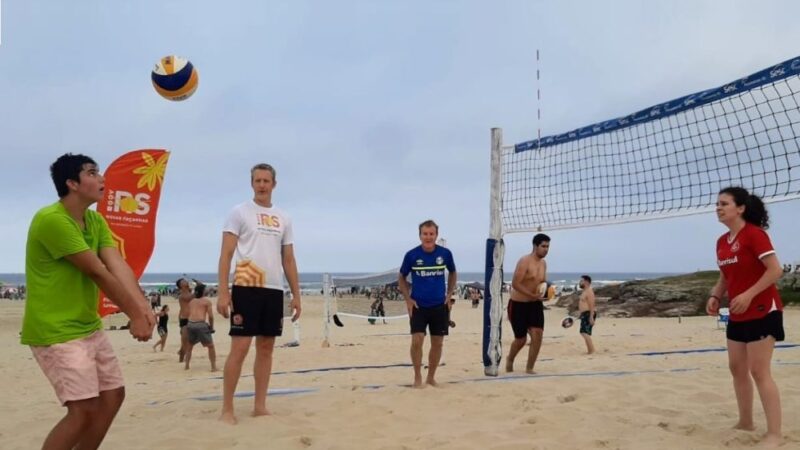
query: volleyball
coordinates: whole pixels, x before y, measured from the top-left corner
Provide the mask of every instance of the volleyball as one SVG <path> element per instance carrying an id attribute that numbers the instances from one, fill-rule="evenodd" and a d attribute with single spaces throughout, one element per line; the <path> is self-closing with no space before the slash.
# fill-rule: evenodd
<path id="1" fill-rule="evenodd" d="M 548 285 L 546 282 L 542 282 L 538 285 L 537 289 L 538 293 L 540 299 L 543 299 L 547 297 L 547 293 Z"/>
<path id="2" fill-rule="evenodd" d="M 566 316 L 561 322 L 561 326 L 564 328 L 568 328 L 572 326 L 574 322 L 574 320 L 572 317 Z"/>
<path id="3" fill-rule="evenodd" d="M 169 55 L 162 58 L 157 62 L 151 74 L 151 80 L 156 91 L 164 98 L 173 101 L 180 101 L 188 99 L 197 89 L 199 80 L 198 73 L 190 61 L 184 58 L 173 55 Z"/>

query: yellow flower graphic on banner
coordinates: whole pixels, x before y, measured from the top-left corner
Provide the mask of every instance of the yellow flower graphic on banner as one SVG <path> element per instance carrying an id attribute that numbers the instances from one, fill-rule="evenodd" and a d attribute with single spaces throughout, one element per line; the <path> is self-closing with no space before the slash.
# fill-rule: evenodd
<path id="1" fill-rule="evenodd" d="M 142 175 L 137 182 L 137 189 L 147 185 L 147 189 L 152 192 L 156 187 L 158 185 L 162 183 L 166 167 L 168 161 L 169 153 L 164 153 L 157 161 L 149 154 L 145 152 L 142 152 L 142 158 L 146 165 L 137 168 L 133 170 L 133 174 Z"/>

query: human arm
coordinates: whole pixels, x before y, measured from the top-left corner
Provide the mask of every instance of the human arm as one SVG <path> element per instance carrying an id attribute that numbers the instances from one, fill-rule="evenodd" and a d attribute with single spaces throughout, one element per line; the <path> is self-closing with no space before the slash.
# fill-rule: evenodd
<path id="1" fill-rule="evenodd" d="M 231 263 L 238 241 L 238 236 L 229 232 L 223 232 L 222 243 L 218 267 L 218 289 L 217 312 L 225 318 L 229 318 L 231 306 L 231 294 L 229 288 L 229 280 Z"/>
<path id="2" fill-rule="evenodd" d="M 730 309 L 731 313 L 740 314 L 746 311 L 754 297 L 778 281 L 783 274 L 783 270 L 776 255 L 772 253 L 761 259 L 762 264 L 766 267 L 765 271 L 756 283 L 746 290 L 730 300 Z"/>
<path id="3" fill-rule="evenodd" d="M 205 299 L 206 305 L 206 310 L 207 322 L 211 330 L 214 330 L 214 320 L 213 307 L 212 303 L 209 299 Z"/>
<path id="4" fill-rule="evenodd" d="M 398 279 L 398 287 L 406 303 L 407 309 L 410 317 L 413 313 L 413 309 L 418 307 L 416 303 L 410 296 L 410 290 L 408 282 L 405 275 L 400 271 Z"/>
<path id="5" fill-rule="evenodd" d="M 445 304 L 448 305 L 448 309 L 452 309 L 452 304 L 449 299 L 454 295 L 454 291 L 457 285 L 457 272 L 453 271 L 448 273 L 447 290 L 447 294 L 445 300 Z"/>
<path id="6" fill-rule="evenodd" d="M 716 315 L 719 313 L 720 301 L 727 290 L 727 283 L 721 270 L 719 277 L 716 283 L 712 289 L 706 305 L 706 313 L 709 315 Z"/>
<path id="7" fill-rule="evenodd" d="M 89 250 L 65 256 L 65 259 L 74 265 L 95 282 L 100 289 L 111 299 L 130 320 L 131 324 L 129 331 L 134 338 L 140 341 L 146 341 L 151 338 L 155 324 L 155 319 L 149 307 L 149 303 L 144 297 L 130 268 L 115 247 L 102 247 L 97 254 Z"/>
<path id="8" fill-rule="evenodd" d="M 301 293 L 299 287 L 299 279 L 297 267 L 292 244 L 282 245 L 282 261 L 284 273 L 289 284 L 292 295 L 292 299 L 290 304 L 293 310 L 293 315 L 291 320 L 294 322 L 300 317 L 302 309 L 301 304 Z"/>

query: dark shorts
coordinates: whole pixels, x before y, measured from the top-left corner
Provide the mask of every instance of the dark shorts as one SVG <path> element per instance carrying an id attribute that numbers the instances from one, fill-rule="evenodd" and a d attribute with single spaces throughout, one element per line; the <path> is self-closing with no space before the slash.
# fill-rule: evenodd
<path id="1" fill-rule="evenodd" d="M 592 336 L 592 330 L 593 326 L 590 322 L 590 311 L 585 311 L 580 313 L 580 334 L 586 334 Z M 596 319 L 597 314 L 595 310 L 594 319 Z"/>
<path id="2" fill-rule="evenodd" d="M 508 306 L 508 316 L 511 323 L 515 338 L 519 339 L 527 336 L 529 328 L 544 328 L 544 310 L 542 301 L 522 302 L 510 300 Z"/>
<path id="3" fill-rule="evenodd" d="M 431 336 L 444 336 L 448 335 L 449 325 L 449 320 L 448 307 L 444 303 L 440 305 L 432 307 L 426 307 L 414 308 L 409 319 L 411 333 L 425 333 L 428 329 Z"/>
<path id="4" fill-rule="evenodd" d="M 727 326 L 726 333 L 727 339 L 737 342 L 746 343 L 755 342 L 763 339 L 769 336 L 773 336 L 776 341 L 784 341 L 785 335 L 783 325 L 783 317 L 781 311 L 773 311 L 762 318 L 748 321 L 738 322 L 730 321 Z"/>
<path id="5" fill-rule="evenodd" d="M 179 318 L 179 328 L 181 328 L 185 327 L 188 323 L 188 318 Z"/>
<path id="6" fill-rule="evenodd" d="M 230 336 L 266 336 L 273 337 L 282 335 L 282 328 L 284 312 L 283 290 L 258 287 L 247 287 L 234 285 L 232 289 L 232 311 L 230 321 Z"/>
<path id="7" fill-rule="evenodd" d="M 212 332 L 210 326 L 205 322 L 189 322 L 186 329 L 187 331 L 187 339 L 189 344 L 193 345 L 199 342 L 205 346 L 212 345 L 213 343 Z"/>
<path id="8" fill-rule="evenodd" d="M 157 328 L 158 335 L 161 337 L 162 337 L 168 334 L 168 332 L 167 328 L 159 326 Z"/>

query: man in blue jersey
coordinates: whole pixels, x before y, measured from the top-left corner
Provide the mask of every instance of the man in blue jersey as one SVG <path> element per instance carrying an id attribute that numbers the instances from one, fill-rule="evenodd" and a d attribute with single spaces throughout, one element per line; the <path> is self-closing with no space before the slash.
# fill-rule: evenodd
<path id="1" fill-rule="evenodd" d="M 453 295 L 457 280 L 456 269 L 452 254 L 448 249 L 436 244 L 438 233 L 438 226 L 432 219 L 419 224 L 420 245 L 406 253 L 401 266 L 398 281 L 399 288 L 406 302 L 409 316 L 412 339 L 410 350 L 410 354 L 414 370 L 414 388 L 424 388 L 421 372 L 422 352 L 426 329 L 431 333 L 431 347 L 428 360 L 428 372 L 426 383 L 436 387 L 435 374 L 441 358 L 444 336 L 448 335 L 450 303 L 446 300 Z M 407 281 L 407 277 L 411 273 L 411 287 Z M 447 283 L 445 287 L 445 269 L 448 273 Z"/>

